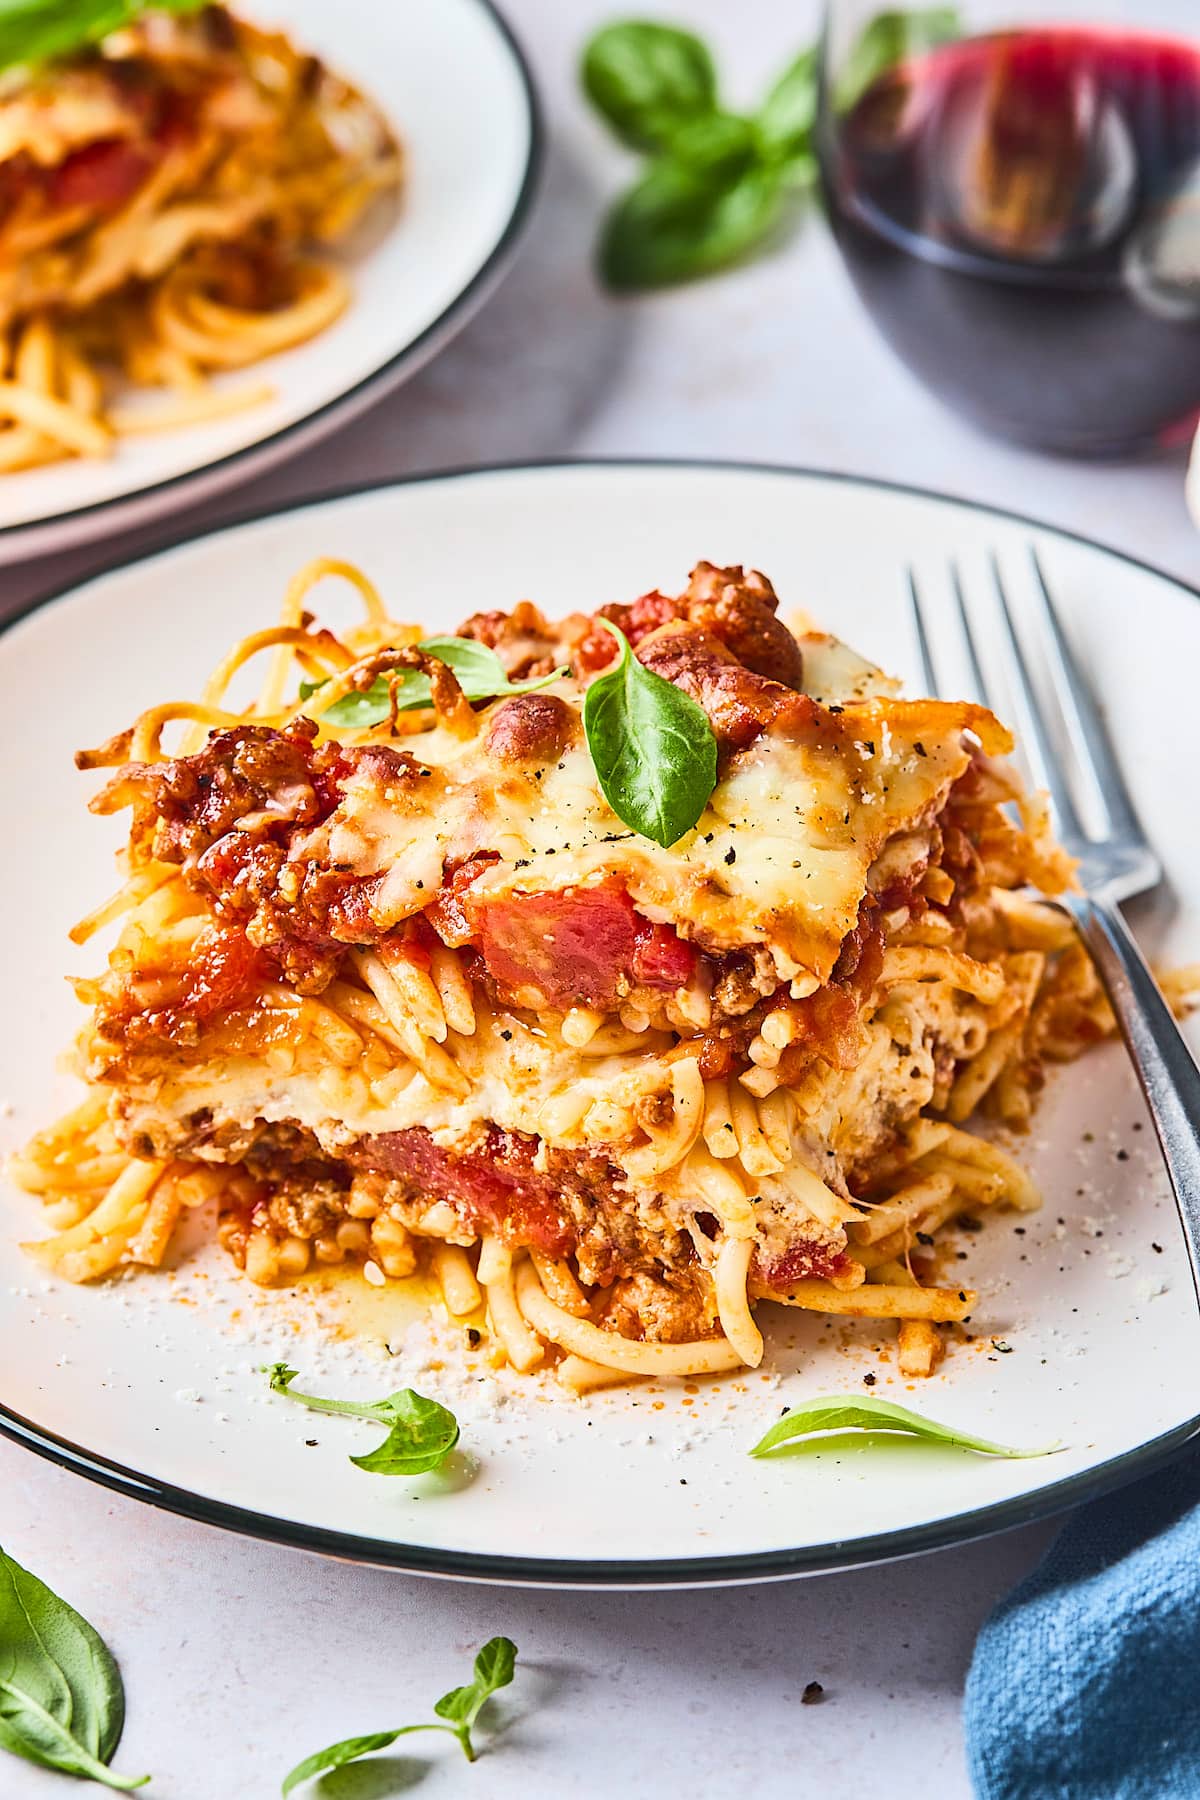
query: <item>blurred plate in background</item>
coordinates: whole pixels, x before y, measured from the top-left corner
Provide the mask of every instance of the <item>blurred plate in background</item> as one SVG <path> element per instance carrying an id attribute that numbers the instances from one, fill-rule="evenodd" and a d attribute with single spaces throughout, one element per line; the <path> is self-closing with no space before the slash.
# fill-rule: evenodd
<path id="1" fill-rule="evenodd" d="M 516 244 L 535 186 L 539 144 L 535 97 L 524 59 L 489 0 L 406 0 L 397 5 L 359 0 L 244 0 L 248 19 L 281 27 L 379 103 L 403 143 L 406 179 L 398 202 L 385 201 L 344 262 L 355 298 L 340 319 L 309 342 L 252 367 L 275 391 L 274 400 L 222 419 L 120 440 L 108 459 L 80 459 L 0 476 L 0 564 L 67 548 L 181 509 L 279 463 L 343 424 L 417 370 L 462 327 L 497 282 Z M 245 384 L 244 373 L 222 378 Z"/>

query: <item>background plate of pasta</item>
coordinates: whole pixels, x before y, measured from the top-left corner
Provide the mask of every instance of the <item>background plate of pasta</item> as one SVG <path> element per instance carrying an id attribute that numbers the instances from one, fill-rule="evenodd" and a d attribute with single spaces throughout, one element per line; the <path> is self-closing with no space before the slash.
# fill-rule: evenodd
<path id="1" fill-rule="evenodd" d="M 291 0 L 232 8 L 191 0 L 132 0 L 126 8 L 58 7 L 38 2 L 2 23 L 0 49 L 0 562 L 94 537 L 212 492 L 309 444 L 418 367 L 467 319 L 501 273 L 527 210 L 538 161 L 533 96 L 521 55 L 487 0 L 409 0 L 402 6 Z"/>
<path id="2" fill-rule="evenodd" d="M 7 1005 L 0 1066 L 7 1179 L 0 1208 L 0 1430 L 100 1481 L 231 1528 L 418 1571 L 579 1584 L 753 1579 L 870 1561 L 1000 1528 L 1067 1504 L 1165 1456 L 1195 1425 L 1196 1302 L 1152 1136 L 1094 976 L 1053 899 L 1072 878 L 1005 722 L 977 705 L 923 695 L 901 581 L 911 563 L 934 593 L 952 555 L 989 645 L 987 556 L 995 550 L 1020 593 L 1035 542 L 1111 721 L 1146 828 L 1166 861 L 1174 908 L 1136 921 L 1184 1000 L 1200 946 L 1199 863 L 1179 798 L 1200 622 L 1195 596 L 1160 574 L 1053 530 L 932 496 L 831 476 L 708 466 L 582 464 L 413 480 L 270 516 L 133 562 L 36 610 L 2 637 Z M 984 1456 L 898 1437 L 818 1438 L 796 1454 L 749 1454 L 783 1413 L 825 1394 L 888 1401 L 1035 1456 Z M 311 1420 L 293 1403 L 300 1392 L 358 1406 L 412 1390 L 378 1456 L 362 1417 Z"/>

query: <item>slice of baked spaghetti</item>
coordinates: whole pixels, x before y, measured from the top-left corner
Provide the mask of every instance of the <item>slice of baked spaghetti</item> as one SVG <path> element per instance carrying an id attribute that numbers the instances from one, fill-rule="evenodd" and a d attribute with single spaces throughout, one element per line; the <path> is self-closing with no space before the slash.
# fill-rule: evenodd
<path id="1" fill-rule="evenodd" d="M 97 9 L 30 10 L 27 24 L 7 19 L 0 40 L 0 354 L 0 469 L 22 468 L 74 454 L 105 454 L 120 431 L 158 428 L 231 410 L 269 396 L 267 387 L 206 390 L 206 376 L 248 365 L 309 338 L 336 319 L 350 298 L 344 276 L 308 251 L 340 238 L 376 196 L 399 182 L 402 159 L 393 131 L 371 101 L 280 33 L 260 30 L 220 7 L 187 0 L 127 0 L 101 16 L 131 21 L 97 40 L 88 34 Z M 130 409 L 111 377 L 128 384 L 165 387 L 175 398 L 158 409 Z"/>
<path id="2" fill-rule="evenodd" d="M 347 564 L 316 563 L 293 582 L 279 626 L 246 638 L 216 671 L 201 702 L 159 706 L 80 765 L 116 767 L 92 808 L 133 815 L 121 893 L 77 927 L 77 939 L 122 918 L 106 972 L 76 985 L 90 1013 L 77 1050 L 87 1098 L 16 1161 L 17 1178 L 47 1199 L 58 1234 L 29 1247 L 47 1266 L 76 1281 L 162 1260 L 182 1210 L 215 1199 L 221 1243 L 256 1283 L 289 1283 L 315 1265 L 357 1261 L 375 1283 L 429 1264 L 455 1317 L 485 1305 L 500 1346 L 522 1371 L 562 1352 L 566 1381 L 580 1388 L 624 1373 L 696 1373 L 760 1361 L 759 1300 L 900 1323 L 901 1367 L 927 1373 L 975 1295 L 936 1276 L 938 1228 L 989 1203 L 1036 1206 L 1032 1182 L 1007 1153 L 963 1124 L 981 1106 L 1013 1125 L 1027 1119 L 1044 1059 L 1068 1056 L 1107 1029 L 1104 1001 L 1064 915 L 1028 896 L 1062 891 L 1071 869 L 1004 758 L 1010 735 L 984 708 L 896 696 L 895 684 L 830 636 L 785 628 L 764 577 L 701 563 L 678 599 L 658 593 L 552 625 L 531 605 L 472 617 L 451 640 L 392 622 L 368 580 Z M 716 756 L 690 826 L 665 847 L 612 810 L 597 754 L 596 701 L 625 647 L 673 705 L 680 694 Z M 332 575 L 355 583 L 366 620 L 339 639 L 303 609 L 312 584 Z M 270 669 L 251 711 L 229 711 L 225 693 L 244 662 L 265 652 Z M 634 760 L 650 714 L 624 714 Z"/>

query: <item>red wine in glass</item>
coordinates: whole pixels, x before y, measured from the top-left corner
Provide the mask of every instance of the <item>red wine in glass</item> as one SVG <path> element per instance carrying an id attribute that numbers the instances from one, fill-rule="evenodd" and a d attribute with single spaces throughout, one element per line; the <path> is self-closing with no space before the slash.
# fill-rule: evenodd
<path id="1" fill-rule="evenodd" d="M 825 94 L 820 129 L 822 181 L 832 227 L 859 294 L 894 350 L 935 392 L 987 429 L 1055 452 L 1110 455 L 1181 438 L 1200 415 L 1200 45 L 1140 33 L 1071 27 L 1038 27 L 975 37 L 919 53 L 886 70 L 847 103 Z"/>

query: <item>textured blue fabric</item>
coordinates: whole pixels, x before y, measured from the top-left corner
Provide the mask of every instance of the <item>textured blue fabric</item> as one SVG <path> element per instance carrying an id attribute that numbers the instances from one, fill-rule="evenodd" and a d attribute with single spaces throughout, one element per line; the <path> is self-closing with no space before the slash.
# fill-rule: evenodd
<path id="1" fill-rule="evenodd" d="M 1161 1472 L 1073 1514 L 1039 1567 L 991 1614 L 978 1639 L 966 1689 L 965 1720 L 969 1768 L 979 1800 L 1200 1800 L 1200 1452 L 1193 1450 Z"/>

